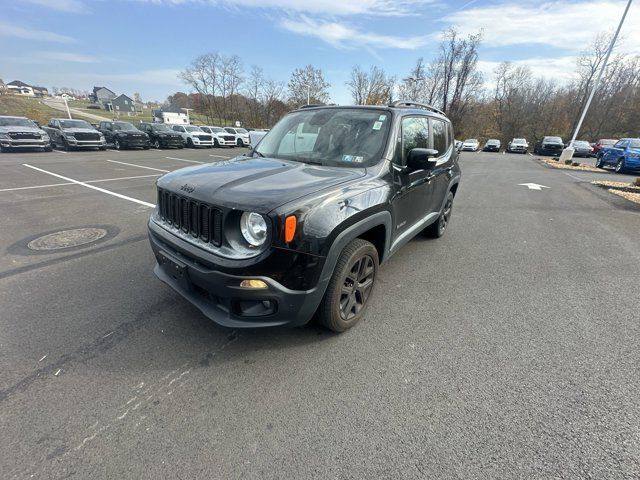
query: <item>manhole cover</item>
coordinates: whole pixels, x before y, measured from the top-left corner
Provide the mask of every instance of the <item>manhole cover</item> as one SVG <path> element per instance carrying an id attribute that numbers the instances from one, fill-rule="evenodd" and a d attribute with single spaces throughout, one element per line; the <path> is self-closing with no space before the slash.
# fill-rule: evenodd
<path id="1" fill-rule="evenodd" d="M 65 230 L 45 235 L 28 242 L 27 247 L 32 250 L 42 251 L 63 249 L 83 245 L 94 242 L 106 236 L 108 232 L 104 229 L 100 228 L 80 228 L 76 229 Z"/>

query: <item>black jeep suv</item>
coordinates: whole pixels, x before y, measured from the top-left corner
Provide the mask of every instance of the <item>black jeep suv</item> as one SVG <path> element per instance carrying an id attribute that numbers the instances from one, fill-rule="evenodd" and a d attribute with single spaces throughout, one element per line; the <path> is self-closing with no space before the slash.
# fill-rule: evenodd
<path id="1" fill-rule="evenodd" d="M 285 116 L 248 154 L 226 161 L 185 168 L 166 174 L 158 180 L 157 205 L 149 221 L 150 242 L 157 261 L 155 274 L 219 324 L 231 327 L 256 327 L 305 324 L 315 313 L 326 327 L 341 332 L 353 326 L 363 315 L 374 286 L 380 265 L 420 231 L 432 237 L 442 237 L 448 224 L 461 175 L 451 122 L 439 111 L 427 105 L 399 102 L 389 106 L 353 107 L 324 106 L 299 109 Z"/>

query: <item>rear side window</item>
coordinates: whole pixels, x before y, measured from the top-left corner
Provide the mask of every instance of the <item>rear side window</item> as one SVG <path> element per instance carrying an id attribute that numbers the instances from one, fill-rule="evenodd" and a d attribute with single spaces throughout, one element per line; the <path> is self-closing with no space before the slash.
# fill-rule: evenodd
<path id="1" fill-rule="evenodd" d="M 640 140 L 634 140 L 630 142 L 629 147 L 629 148 L 636 149 L 640 149 Z"/>
<path id="2" fill-rule="evenodd" d="M 438 155 L 441 156 L 447 152 L 449 144 L 448 143 L 446 123 L 440 120 L 432 119 L 431 125 L 433 134 L 433 148 L 438 151 Z"/>
<path id="3" fill-rule="evenodd" d="M 429 122 L 427 117 L 407 117 L 402 120 L 402 161 L 404 165 L 408 156 L 409 151 L 415 148 L 429 148 Z"/>
<path id="4" fill-rule="evenodd" d="M 620 140 L 613 146 L 616 148 L 625 148 L 626 142 L 625 140 Z"/>

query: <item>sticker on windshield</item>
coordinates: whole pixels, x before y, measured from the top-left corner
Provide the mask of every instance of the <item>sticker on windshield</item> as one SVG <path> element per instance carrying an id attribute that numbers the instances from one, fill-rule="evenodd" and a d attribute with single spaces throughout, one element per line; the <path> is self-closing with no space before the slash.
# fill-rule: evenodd
<path id="1" fill-rule="evenodd" d="M 384 122 L 386 119 L 386 115 L 382 114 L 379 117 L 379 121 L 382 122 Z"/>
<path id="2" fill-rule="evenodd" d="M 382 126 L 382 122 L 380 121 L 376 121 L 373 126 L 372 129 L 375 130 L 380 130 Z"/>
<path id="3" fill-rule="evenodd" d="M 342 160 L 343 162 L 356 163 L 360 163 L 364 160 L 363 156 L 345 155 L 343 155 Z"/>

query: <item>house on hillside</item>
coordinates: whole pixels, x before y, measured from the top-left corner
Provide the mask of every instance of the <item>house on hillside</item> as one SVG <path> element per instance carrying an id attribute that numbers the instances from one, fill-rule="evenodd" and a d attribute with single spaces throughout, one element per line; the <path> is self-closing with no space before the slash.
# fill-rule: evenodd
<path id="1" fill-rule="evenodd" d="M 109 102 L 118 96 L 114 92 L 109 89 L 105 87 L 93 86 L 93 93 L 89 96 L 91 100 L 95 103 L 99 103 L 104 104 Z"/>
<path id="2" fill-rule="evenodd" d="M 135 101 L 131 98 L 126 95 L 122 94 L 112 99 L 110 102 L 104 104 L 106 109 L 113 112 L 117 115 L 127 114 L 127 116 L 136 115 L 136 110 Z"/>
<path id="3" fill-rule="evenodd" d="M 189 117 L 184 113 L 165 111 L 161 110 L 152 110 L 153 122 L 157 123 L 178 124 L 189 124 Z"/>
<path id="4" fill-rule="evenodd" d="M 16 95 L 34 97 L 35 95 L 33 88 L 29 85 L 23 82 L 18 80 L 11 81 L 6 86 L 8 93 Z"/>
<path id="5" fill-rule="evenodd" d="M 38 97 L 42 97 L 49 96 L 49 93 L 47 87 L 33 86 L 32 87 L 34 94 L 34 96 Z"/>

